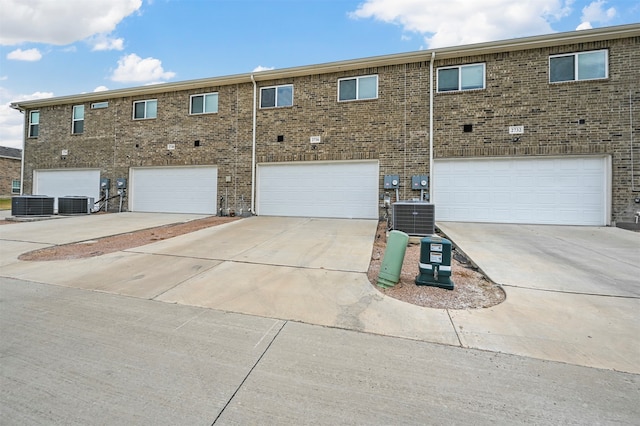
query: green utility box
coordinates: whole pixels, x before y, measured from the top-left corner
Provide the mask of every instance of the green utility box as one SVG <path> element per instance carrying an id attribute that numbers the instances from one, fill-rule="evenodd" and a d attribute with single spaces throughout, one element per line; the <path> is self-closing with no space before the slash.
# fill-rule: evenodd
<path id="1" fill-rule="evenodd" d="M 452 271 L 451 267 L 452 245 L 450 240 L 433 235 L 421 239 L 419 273 L 415 281 L 417 285 L 423 285 L 434 286 L 451 290 L 455 289 L 451 278 Z"/>

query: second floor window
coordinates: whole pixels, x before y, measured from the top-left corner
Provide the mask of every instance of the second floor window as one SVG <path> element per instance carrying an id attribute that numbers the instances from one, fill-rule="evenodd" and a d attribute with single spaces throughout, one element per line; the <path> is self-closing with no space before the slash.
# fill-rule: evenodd
<path id="1" fill-rule="evenodd" d="M 79 134 L 83 133 L 84 125 L 84 105 L 77 105 L 73 107 L 72 122 L 72 134 Z"/>
<path id="2" fill-rule="evenodd" d="M 437 74 L 437 91 L 442 92 L 459 91 L 481 89 L 485 89 L 485 64 L 474 64 L 442 68 L 438 69 Z"/>
<path id="3" fill-rule="evenodd" d="M 293 85 L 282 85 L 278 86 L 261 88 L 260 93 L 260 108 L 287 107 L 293 105 Z"/>
<path id="4" fill-rule="evenodd" d="M 208 93 L 210 94 L 192 95 L 190 99 L 190 114 L 199 114 L 218 113 L 218 93 Z"/>
<path id="5" fill-rule="evenodd" d="M 373 75 L 371 76 L 364 76 L 352 78 L 346 78 L 338 80 L 338 100 L 341 101 L 360 100 L 369 99 L 376 99 L 378 96 L 378 75 Z"/>
<path id="6" fill-rule="evenodd" d="M 151 119 L 157 117 L 157 100 L 146 100 L 142 101 L 137 101 L 133 103 L 133 119 Z"/>
<path id="7" fill-rule="evenodd" d="M 29 137 L 33 138 L 38 137 L 39 131 L 39 111 L 30 111 L 29 116 Z"/>
<path id="8" fill-rule="evenodd" d="M 608 77 L 608 54 L 607 50 L 583 52 L 573 54 L 557 55 L 549 57 L 549 74 L 551 83 L 570 81 L 590 80 L 597 79 L 603 79 Z"/>

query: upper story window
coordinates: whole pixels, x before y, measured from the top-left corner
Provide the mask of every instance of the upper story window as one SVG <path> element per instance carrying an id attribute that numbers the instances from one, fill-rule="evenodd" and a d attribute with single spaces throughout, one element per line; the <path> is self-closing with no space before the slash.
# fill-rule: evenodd
<path id="1" fill-rule="evenodd" d="M 218 93 L 207 93 L 209 94 L 192 95 L 190 98 L 190 114 L 199 114 L 218 113 Z"/>
<path id="2" fill-rule="evenodd" d="M 20 180 L 12 180 L 12 194 L 20 194 Z"/>
<path id="3" fill-rule="evenodd" d="M 157 117 L 157 100 L 149 100 L 137 101 L 133 103 L 133 119 L 152 119 Z"/>
<path id="4" fill-rule="evenodd" d="M 293 85 L 280 85 L 282 86 L 277 86 L 261 88 L 260 108 L 289 107 L 293 105 Z"/>
<path id="5" fill-rule="evenodd" d="M 84 105 L 77 105 L 73 107 L 72 122 L 72 134 L 79 134 L 83 133 L 84 125 Z"/>
<path id="6" fill-rule="evenodd" d="M 29 116 L 29 137 L 33 138 L 38 137 L 39 131 L 39 111 L 37 110 L 35 111 L 30 111 Z"/>
<path id="7" fill-rule="evenodd" d="M 572 81 L 603 79 L 608 77 L 608 50 L 600 50 L 598 51 L 593 51 L 550 56 L 549 61 L 549 69 L 550 83 Z"/>
<path id="8" fill-rule="evenodd" d="M 485 89 L 485 63 L 473 64 L 451 67 L 439 68 L 437 72 L 437 92 L 443 92 Z"/>
<path id="9" fill-rule="evenodd" d="M 362 100 L 367 99 L 376 99 L 378 96 L 378 75 L 372 75 L 370 76 L 364 76 L 352 78 L 338 79 L 338 100 L 341 101 Z"/>

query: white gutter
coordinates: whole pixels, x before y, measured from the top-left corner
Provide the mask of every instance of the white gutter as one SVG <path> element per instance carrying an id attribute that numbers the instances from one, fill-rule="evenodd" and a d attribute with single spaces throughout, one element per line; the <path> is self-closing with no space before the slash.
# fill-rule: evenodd
<path id="1" fill-rule="evenodd" d="M 434 178 L 433 167 L 433 158 L 434 160 L 433 151 L 433 105 L 434 100 L 433 89 L 434 84 L 433 79 L 434 63 L 436 52 L 432 51 L 430 63 L 429 74 L 430 78 L 429 85 L 430 90 L 429 113 L 429 202 L 434 204 L 433 193 L 433 182 Z"/>
<path id="2" fill-rule="evenodd" d="M 257 87 L 255 79 L 253 74 L 251 74 L 251 80 L 253 84 L 253 100 L 252 123 L 252 166 L 251 171 L 252 175 L 251 180 L 251 213 L 256 215 L 255 208 L 255 188 L 256 180 L 255 182 L 256 174 L 256 118 L 257 96 Z"/>

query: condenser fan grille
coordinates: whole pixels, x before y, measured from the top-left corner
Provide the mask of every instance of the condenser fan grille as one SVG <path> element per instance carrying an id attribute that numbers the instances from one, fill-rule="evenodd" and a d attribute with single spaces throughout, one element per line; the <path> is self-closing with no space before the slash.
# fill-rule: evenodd
<path id="1" fill-rule="evenodd" d="M 392 204 L 392 226 L 394 230 L 398 230 L 407 233 L 408 235 L 423 236 L 435 234 L 435 208 L 434 204 L 418 201 L 400 201 Z"/>

